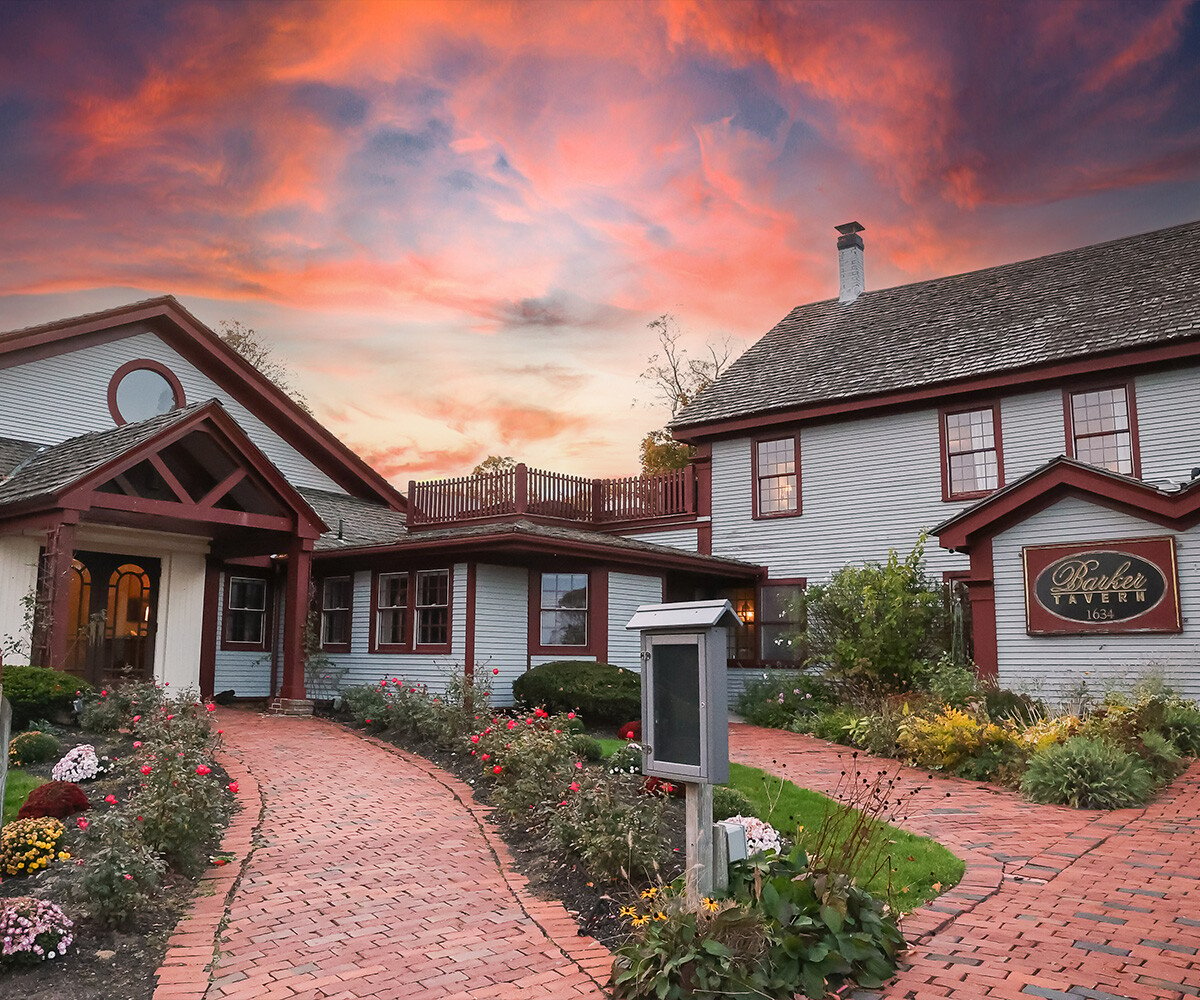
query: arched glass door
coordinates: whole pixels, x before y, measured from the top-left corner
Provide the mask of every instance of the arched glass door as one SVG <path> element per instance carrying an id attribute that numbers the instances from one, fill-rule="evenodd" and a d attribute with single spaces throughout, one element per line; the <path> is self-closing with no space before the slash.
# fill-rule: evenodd
<path id="1" fill-rule="evenodd" d="M 153 655 L 157 621 L 157 594 L 161 568 L 159 559 L 104 553 L 79 552 L 76 558 L 82 569 L 72 576 L 81 580 L 79 607 L 89 609 L 86 623 L 77 623 L 73 635 L 86 636 L 83 671 L 93 684 L 108 684 L 123 680 L 147 680 L 153 676 Z"/>

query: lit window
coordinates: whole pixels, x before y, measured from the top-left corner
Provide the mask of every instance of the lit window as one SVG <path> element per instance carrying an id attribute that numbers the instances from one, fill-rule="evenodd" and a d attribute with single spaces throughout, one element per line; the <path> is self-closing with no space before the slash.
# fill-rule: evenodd
<path id="1" fill-rule="evenodd" d="M 380 573 L 377 579 L 377 605 L 376 644 L 381 645 L 402 645 L 406 643 L 408 615 L 409 578 L 407 573 Z"/>
<path id="2" fill-rule="evenodd" d="M 1126 385 L 1099 390 L 1071 393 L 1069 407 L 1071 425 L 1070 434 L 1073 457 L 1082 462 L 1125 475 L 1136 475 L 1134 460 L 1134 443 L 1128 392 Z"/>
<path id="3" fill-rule="evenodd" d="M 545 573 L 541 575 L 540 620 L 540 642 L 542 646 L 586 646 L 588 641 L 587 617 L 588 611 L 588 574 L 567 574 Z"/>
<path id="4" fill-rule="evenodd" d="M 255 578 L 233 577 L 229 581 L 225 637 L 227 642 L 253 645 L 261 648 L 266 644 L 267 584 L 265 580 Z"/>
<path id="5" fill-rule="evenodd" d="M 798 452 L 798 439 L 794 436 L 786 438 L 756 442 L 754 446 L 756 503 L 756 513 L 760 516 L 775 516 L 799 513 Z"/>
<path id="6" fill-rule="evenodd" d="M 346 647 L 350 646 L 352 597 L 352 581 L 350 577 L 335 577 L 324 579 L 322 589 L 321 622 L 321 637 L 323 645 L 329 647 Z"/>
<path id="7" fill-rule="evenodd" d="M 1001 462 L 996 423 L 996 409 L 989 407 L 943 414 L 943 437 L 945 448 L 947 499 L 977 496 L 994 491 L 1000 486 Z"/>
<path id="8" fill-rule="evenodd" d="M 421 645 L 449 645 L 449 570 L 432 571 L 421 571 L 416 574 L 416 595 L 415 612 L 416 644 Z"/>

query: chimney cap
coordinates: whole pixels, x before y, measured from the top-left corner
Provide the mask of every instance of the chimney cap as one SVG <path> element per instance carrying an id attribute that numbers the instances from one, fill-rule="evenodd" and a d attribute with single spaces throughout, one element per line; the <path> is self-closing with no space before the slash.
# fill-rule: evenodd
<path id="1" fill-rule="evenodd" d="M 836 231 L 843 236 L 849 236 L 866 230 L 859 222 L 855 221 L 835 226 Z"/>

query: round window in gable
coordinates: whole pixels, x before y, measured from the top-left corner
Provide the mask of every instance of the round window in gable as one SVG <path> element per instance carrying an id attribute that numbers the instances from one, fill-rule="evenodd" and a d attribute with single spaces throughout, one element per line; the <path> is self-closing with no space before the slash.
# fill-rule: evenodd
<path id="1" fill-rule="evenodd" d="M 127 362 L 115 372 L 109 386 L 108 399 L 110 410 L 115 421 L 119 424 L 138 422 L 167 412 L 183 405 L 185 401 L 183 389 L 175 375 L 167 368 L 159 363 L 146 360 Z"/>

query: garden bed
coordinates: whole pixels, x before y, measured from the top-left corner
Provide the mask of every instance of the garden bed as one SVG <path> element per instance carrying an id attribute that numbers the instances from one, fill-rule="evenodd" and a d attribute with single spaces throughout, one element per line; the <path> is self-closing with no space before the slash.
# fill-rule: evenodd
<path id="1" fill-rule="evenodd" d="M 9 771 L 9 806 L 14 809 L 40 786 L 53 780 L 52 768 L 79 747 L 94 746 L 101 770 L 93 778 L 79 773 L 45 789 L 86 795 L 86 811 L 48 813 L 62 823 L 62 836 L 54 850 L 62 853 L 30 874 L 5 874 L 0 881 L 0 911 L 9 900 L 30 896 L 57 905 L 72 922 L 70 946 L 41 961 L 0 960 L 0 994 L 40 1000 L 151 1000 L 169 937 L 194 896 L 198 878 L 209 865 L 209 846 L 218 839 L 236 786 L 211 758 L 211 736 L 204 707 L 189 699 L 186 709 L 172 702 L 173 714 L 154 719 L 148 709 L 143 727 L 122 724 L 113 713 L 97 729 L 40 725 L 60 743 L 51 759 L 25 760 Z M 209 817 L 214 837 L 186 841 L 193 846 L 187 859 L 176 856 L 180 841 L 171 841 L 161 821 L 172 814 Z M 171 726 L 192 726 L 192 738 L 171 742 Z M 192 780 L 203 788 L 199 800 L 193 796 Z M 191 812 L 202 799 L 206 813 Z M 5 824 L 9 832 L 21 826 Z M 118 916 L 115 906 L 126 907 Z"/>

